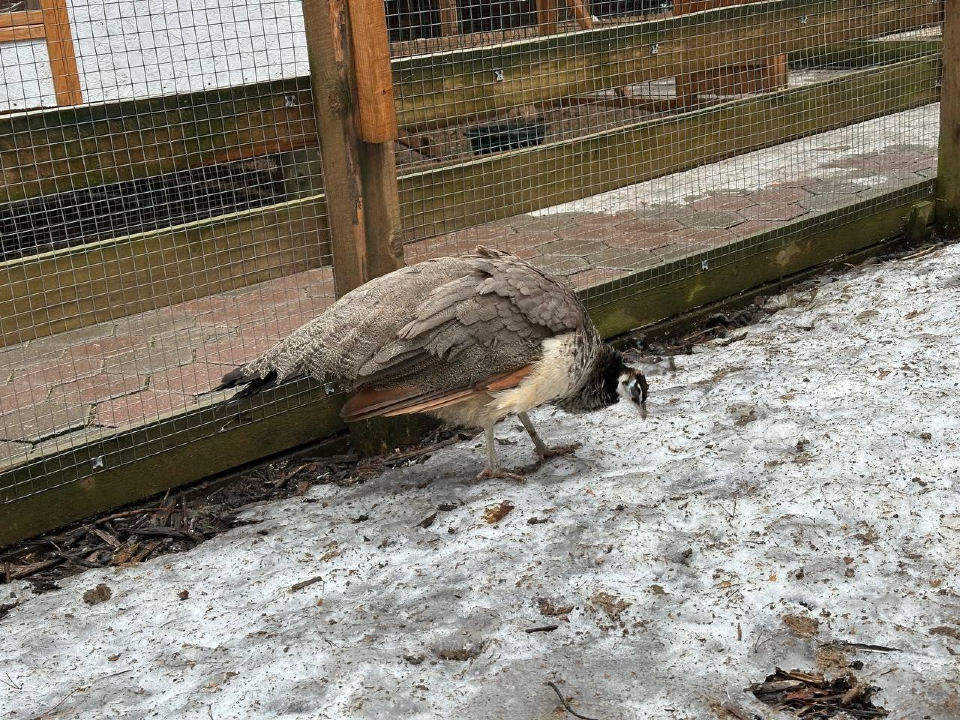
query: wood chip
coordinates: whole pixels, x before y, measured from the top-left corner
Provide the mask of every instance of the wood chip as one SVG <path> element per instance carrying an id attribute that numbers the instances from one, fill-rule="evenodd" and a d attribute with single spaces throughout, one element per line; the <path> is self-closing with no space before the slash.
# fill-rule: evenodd
<path id="1" fill-rule="evenodd" d="M 484 510 L 483 517 L 484 521 L 490 524 L 495 524 L 501 521 L 515 509 L 514 503 L 508 500 L 505 500 L 496 505 L 489 506 Z"/>

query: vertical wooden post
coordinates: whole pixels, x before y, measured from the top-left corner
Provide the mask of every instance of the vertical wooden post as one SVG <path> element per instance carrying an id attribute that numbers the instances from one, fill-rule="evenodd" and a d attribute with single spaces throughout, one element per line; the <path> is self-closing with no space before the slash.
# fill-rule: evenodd
<path id="1" fill-rule="evenodd" d="M 388 33 L 383 0 L 348 0 L 349 21 L 351 32 L 354 73 L 359 104 L 360 142 L 359 152 L 366 230 L 366 280 L 397 270 L 404 265 L 395 151 L 395 142 L 399 136 L 396 113 Z"/>
<path id="2" fill-rule="evenodd" d="M 788 86 L 788 57 L 785 53 L 773 56 L 751 59 L 747 62 L 710 68 L 702 71 L 682 74 L 676 77 L 676 87 L 677 105 L 681 108 L 691 108 L 697 103 L 697 95 L 708 92 L 715 92 L 722 95 L 773 91 Z M 750 3 L 755 0 L 675 0 L 673 14 L 677 16 L 716 8 Z"/>
<path id="3" fill-rule="evenodd" d="M 403 265 L 396 167 L 393 141 L 397 136 L 386 22 L 382 3 L 371 0 L 350 0 L 357 7 L 351 9 L 345 0 L 303 0 L 305 26 L 331 233 L 336 289 L 339 297 L 369 280 Z"/>
<path id="4" fill-rule="evenodd" d="M 558 19 L 559 15 L 559 0 L 536 0 L 539 32 L 542 35 L 553 34 L 557 32 Z"/>
<path id="5" fill-rule="evenodd" d="M 586 0 L 568 0 L 570 6 L 573 11 L 577 22 L 581 29 L 592 29 L 593 25 L 592 16 Z"/>
<path id="6" fill-rule="evenodd" d="M 71 105 L 83 103 L 79 74 L 67 7 L 66 0 L 40 0 L 40 4 L 45 32 L 45 37 L 52 74 L 57 105 Z"/>
<path id="7" fill-rule="evenodd" d="M 943 71 L 941 89 L 936 221 L 937 227 L 943 235 L 953 238 L 960 236 L 960 0 L 945 0 L 943 23 Z"/>
<path id="8" fill-rule="evenodd" d="M 442 35 L 446 37 L 459 35 L 459 20 L 457 4 L 456 0 L 439 0 L 439 7 L 441 30 Z"/>

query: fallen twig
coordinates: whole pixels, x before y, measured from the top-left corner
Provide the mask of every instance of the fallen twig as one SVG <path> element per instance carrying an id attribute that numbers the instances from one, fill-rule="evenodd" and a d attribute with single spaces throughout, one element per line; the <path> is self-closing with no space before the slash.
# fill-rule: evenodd
<path id="1" fill-rule="evenodd" d="M 748 332 L 744 332 L 739 335 L 733 336 L 727 338 L 719 339 L 714 343 L 716 346 L 725 347 L 730 345 L 736 342 L 743 340 L 748 336 Z"/>
<path id="2" fill-rule="evenodd" d="M 840 640 L 834 640 L 820 643 L 820 647 L 835 647 L 859 650 L 870 652 L 884 653 L 893 652 L 900 652 L 900 649 L 886 646 L 852 642 Z"/>
<path id="3" fill-rule="evenodd" d="M 936 244 L 928 247 L 924 248 L 914 253 L 901 257 L 900 260 L 905 260 L 918 259 L 924 257 L 933 253 L 940 248 Z"/>
<path id="4" fill-rule="evenodd" d="M 555 630 L 559 628 L 559 625 L 555 624 L 550 624 L 552 625 L 548 625 L 525 629 L 525 633 L 530 634 L 540 632 L 550 632 Z"/>
<path id="5" fill-rule="evenodd" d="M 546 685 L 553 689 L 565 710 L 573 716 L 582 720 L 598 720 L 595 718 L 591 718 L 575 711 L 570 705 L 563 695 L 561 691 L 556 684 L 551 681 L 547 681 Z"/>
<path id="6" fill-rule="evenodd" d="M 291 586 L 288 592 L 293 593 L 303 589 L 319 582 L 322 582 L 323 580 L 322 576 L 316 576 L 309 579 L 302 581 L 298 582 Z"/>

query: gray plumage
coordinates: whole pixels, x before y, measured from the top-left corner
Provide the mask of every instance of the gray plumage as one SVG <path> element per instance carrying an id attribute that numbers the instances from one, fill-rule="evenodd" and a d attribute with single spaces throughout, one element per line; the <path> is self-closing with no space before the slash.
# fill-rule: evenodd
<path id="1" fill-rule="evenodd" d="M 632 380 L 634 389 L 642 385 L 644 401 L 647 384 L 640 373 L 628 369 L 619 353 L 603 344 L 581 301 L 571 289 L 515 256 L 481 247 L 471 256 L 435 258 L 379 277 L 343 296 L 330 308 L 253 361 L 225 375 L 220 388 L 247 386 L 240 394 L 248 394 L 303 375 L 338 382 L 346 391 L 361 392 L 344 406 L 346 419 L 427 411 L 455 424 L 481 424 L 488 432 L 488 474 L 500 475 L 492 443 L 492 424 L 510 413 L 518 414 L 534 440 L 541 459 L 550 454 L 529 423 L 526 411 L 544 402 L 553 402 L 570 411 L 593 410 L 616 402 L 620 396 L 631 397 L 629 389 L 618 393 L 619 386 Z"/>

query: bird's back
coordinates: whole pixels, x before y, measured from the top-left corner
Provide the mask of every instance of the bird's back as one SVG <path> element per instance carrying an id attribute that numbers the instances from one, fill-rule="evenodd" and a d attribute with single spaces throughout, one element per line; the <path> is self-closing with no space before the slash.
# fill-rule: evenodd
<path id="1" fill-rule="evenodd" d="M 394 387 L 414 382 L 423 393 L 443 391 L 469 386 L 497 374 L 512 371 L 541 359 L 543 339 L 571 333 L 581 333 L 585 342 L 599 342 L 595 330 L 575 292 L 515 256 L 479 247 L 475 254 L 456 258 L 440 258 L 410 266 L 373 280 L 345 295 L 319 317 L 303 326 L 258 359 L 234 372 L 241 382 L 272 375 L 279 381 L 300 375 L 337 378 L 346 388 Z"/>

